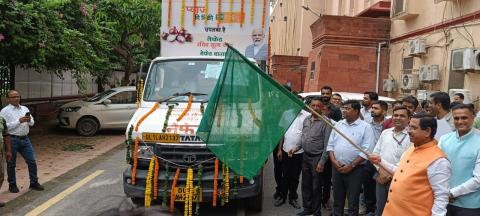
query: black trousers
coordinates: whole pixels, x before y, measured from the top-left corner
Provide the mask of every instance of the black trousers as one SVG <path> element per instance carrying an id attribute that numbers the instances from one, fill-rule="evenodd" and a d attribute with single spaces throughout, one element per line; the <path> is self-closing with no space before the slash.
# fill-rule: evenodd
<path id="1" fill-rule="evenodd" d="M 273 152 L 274 177 L 276 182 L 275 193 L 276 194 L 280 195 L 281 191 L 281 187 L 284 176 L 283 177 L 282 166 L 282 161 L 279 160 L 276 154 L 278 150 L 279 146 L 278 144 L 277 146 Z"/>
<path id="2" fill-rule="evenodd" d="M 283 177 L 284 176 L 281 187 L 281 192 L 280 196 L 284 199 L 286 199 L 288 194 L 289 200 L 297 200 L 298 198 L 297 190 L 299 183 L 300 174 L 302 169 L 302 162 L 303 154 L 294 154 L 292 157 L 288 157 L 288 153 L 284 152 L 283 151 L 282 166 Z"/>
<path id="3" fill-rule="evenodd" d="M 375 212 L 376 206 L 376 182 L 374 178 L 375 173 L 377 172 L 375 167 L 370 163 L 372 162 L 367 161 L 365 165 L 363 165 L 363 173 L 364 175 L 362 184 L 363 186 L 363 190 L 365 201 L 366 209 L 366 213 Z"/>
<path id="4" fill-rule="evenodd" d="M 324 171 L 322 175 L 323 179 L 323 183 L 321 187 L 322 192 L 322 204 L 327 204 L 330 198 L 332 182 L 332 165 L 330 160 L 327 160 L 326 165 L 325 163 Z"/>
<path id="5" fill-rule="evenodd" d="M 450 205 L 447 205 L 447 212 L 446 216 L 480 216 L 480 208 L 471 209 L 469 208 L 463 208 L 452 205 L 448 204 Z"/>
<path id="6" fill-rule="evenodd" d="M 317 216 L 321 215 L 321 202 L 322 196 L 321 191 L 321 187 L 323 184 L 323 178 L 322 173 L 318 173 L 316 170 L 316 167 L 322 155 L 315 155 L 315 156 L 304 153 L 302 163 L 302 196 L 303 206 L 305 211 L 309 211 L 313 213 L 313 215 Z"/>
<path id="7" fill-rule="evenodd" d="M 334 168 L 332 168 L 333 190 L 334 201 L 333 214 L 335 216 L 343 216 L 344 212 L 345 198 L 349 199 L 348 200 L 348 216 L 359 216 L 359 196 L 360 194 L 363 175 L 363 164 L 354 168 L 350 173 L 344 174 L 340 173 Z"/>

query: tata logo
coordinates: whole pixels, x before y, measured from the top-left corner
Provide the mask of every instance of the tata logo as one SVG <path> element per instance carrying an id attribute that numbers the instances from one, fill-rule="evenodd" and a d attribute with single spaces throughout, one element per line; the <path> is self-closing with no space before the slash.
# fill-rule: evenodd
<path id="1" fill-rule="evenodd" d="M 192 163 L 197 161 L 195 160 L 197 160 L 195 155 L 193 154 L 184 154 L 183 156 L 183 160 L 188 163 Z"/>
<path id="2" fill-rule="evenodd" d="M 202 143 L 203 141 L 198 137 L 194 135 L 181 135 L 180 138 L 180 143 Z"/>

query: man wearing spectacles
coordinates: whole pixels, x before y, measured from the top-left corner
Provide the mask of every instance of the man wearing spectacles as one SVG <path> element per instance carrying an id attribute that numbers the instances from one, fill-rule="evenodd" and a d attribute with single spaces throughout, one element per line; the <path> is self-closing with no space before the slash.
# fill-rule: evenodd
<path id="1" fill-rule="evenodd" d="M 25 160 L 28 166 L 30 181 L 30 189 L 41 191 L 45 189 L 38 183 L 37 170 L 37 166 L 34 152 L 32 144 L 29 138 L 28 139 L 29 127 L 34 126 L 34 120 L 27 107 L 20 105 L 20 93 L 15 90 L 10 90 L 7 94 L 7 101 L 9 104 L 0 111 L 0 116 L 4 118 L 11 138 L 12 151 L 12 155 L 11 159 L 7 161 L 7 170 L 9 186 L 9 191 L 13 193 L 18 193 L 19 191 L 16 182 L 16 176 L 15 172 L 16 162 L 16 156 L 19 152 Z"/>

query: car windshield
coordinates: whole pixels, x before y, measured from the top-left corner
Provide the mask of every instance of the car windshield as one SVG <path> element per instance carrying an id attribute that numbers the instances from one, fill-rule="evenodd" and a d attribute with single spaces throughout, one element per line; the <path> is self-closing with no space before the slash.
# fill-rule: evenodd
<path id="1" fill-rule="evenodd" d="M 91 102 L 97 102 L 104 98 L 104 97 L 109 95 L 115 91 L 113 90 L 108 90 L 97 94 L 92 97 L 87 99 L 86 101 Z"/>
<path id="2" fill-rule="evenodd" d="M 219 76 L 223 64 L 223 60 L 207 60 L 197 59 L 195 60 L 190 59 L 186 60 L 159 61 L 153 64 L 149 73 L 145 86 L 145 90 L 143 99 L 146 101 L 154 101 L 165 100 L 179 102 L 184 102 L 188 101 L 189 97 L 187 93 L 195 93 L 193 97 L 193 101 L 203 101 L 208 100 L 209 96 L 213 89 Z"/>

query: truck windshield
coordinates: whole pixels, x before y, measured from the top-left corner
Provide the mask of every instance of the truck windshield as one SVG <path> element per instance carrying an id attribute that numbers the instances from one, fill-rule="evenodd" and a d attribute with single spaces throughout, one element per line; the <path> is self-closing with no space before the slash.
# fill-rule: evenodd
<path id="1" fill-rule="evenodd" d="M 146 101 L 155 101 L 164 100 L 165 98 L 172 97 L 169 101 L 184 102 L 188 101 L 189 95 L 173 97 L 171 96 L 187 93 L 196 93 L 193 98 L 194 101 L 203 101 L 208 100 L 209 96 L 213 89 L 220 74 L 223 63 L 223 60 L 204 60 L 198 59 L 194 60 L 190 59 L 185 59 L 181 60 L 159 61 L 153 64 L 147 78 L 143 99 Z"/>

